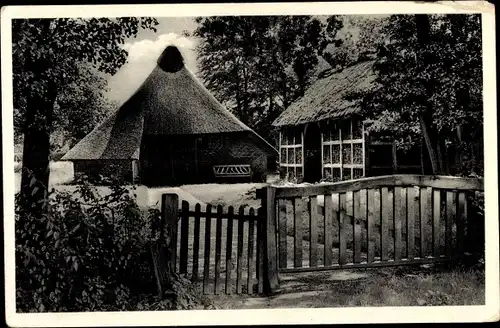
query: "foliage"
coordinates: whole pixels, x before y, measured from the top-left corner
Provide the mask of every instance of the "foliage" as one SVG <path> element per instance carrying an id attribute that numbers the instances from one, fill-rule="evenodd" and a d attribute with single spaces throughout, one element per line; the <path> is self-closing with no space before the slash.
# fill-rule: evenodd
<path id="1" fill-rule="evenodd" d="M 57 133 L 59 137 L 58 143 L 54 142 L 54 148 L 60 149 L 66 146 L 68 150 L 89 133 L 111 113 L 117 108 L 117 104 L 108 100 L 105 95 L 107 88 L 107 81 L 94 70 L 86 66 L 82 65 L 79 69 L 79 76 L 78 81 L 70 83 L 59 93 L 54 106 L 53 136 Z"/>
<path id="2" fill-rule="evenodd" d="M 101 74 L 87 65 L 81 64 L 77 69 L 75 80 L 67 84 L 59 92 L 55 101 L 51 133 L 51 156 L 61 151 L 67 150 L 72 147 L 100 123 L 116 108 L 116 104 L 108 100 L 105 95 L 107 88 L 107 81 Z M 14 108 L 14 130 L 16 142 L 22 144 L 23 132 L 25 125 L 26 108 L 24 106 L 20 108 Z M 26 101 L 22 100 L 20 103 L 25 105 Z"/>
<path id="3" fill-rule="evenodd" d="M 387 24 L 388 16 L 384 15 L 380 16 L 367 16 L 358 15 L 354 16 L 344 16 L 337 38 L 342 42 L 337 42 L 335 47 L 332 49 L 327 48 L 327 60 L 332 67 L 342 68 L 351 65 L 360 60 L 366 59 L 371 54 L 376 53 L 379 45 L 384 43 L 386 36 L 384 32 L 384 28 Z"/>
<path id="4" fill-rule="evenodd" d="M 23 170 L 21 189 L 23 197 L 30 198 L 36 203 L 43 197 L 43 187 L 38 194 L 32 194 L 28 182 L 28 170 L 45 186 L 48 186 L 48 166 L 50 150 L 50 135 L 57 120 L 56 102 L 62 111 L 76 106 L 82 96 L 91 101 L 98 101 L 94 105 L 99 106 L 99 99 L 88 93 L 89 88 L 80 88 L 82 94 L 70 101 L 65 93 L 83 84 L 96 87 L 105 80 L 95 79 L 90 72 L 94 70 L 107 74 L 113 74 L 127 61 L 127 52 L 122 46 L 127 38 L 136 36 L 139 28 L 156 30 L 157 20 L 150 18 L 123 17 L 125 18 L 102 18 L 80 19 L 67 18 L 53 19 L 13 19 L 13 93 L 14 107 L 17 111 L 17 120 L 24 123 L 17 132 L 24 134 L 23 165 L 27 170 Z M 81 113 L 82 120 L 89 115 Z M 66 124 L 82 123 L 78 121 Z"/>
<path id="5" fill-rule="evenodd" d="M 473 209 L 478 215 L 484 219 L 484 192 L 476 192 L 475 191 L 474 196 L 476 196 L 471 198 L 472 202 L 472 204 L 471 204 Z"/>
<path id="6" fill-rule="evenodd" d="M 155 282 L 149 246 L 152 242 L 151 225 L 154 221 L 156 213 L 152 212 L 148 216 L 141 212 L 135 201 L 134 188 L 130 190 L 116 184 L 112 185 L 110 194 L 104 194 L 91 184 L 83 183 L 77 186 L 74 193 L 52 191 L 44 205 L 46 211 L 42 214 L 37 210 L 31 211 L 18 195 L 16 213 L 16 261 L 17 305 L 18 312 L 130 310 L 140 309 L 139 304 L 144 303 L 145 295 L 155 293 Z M 188 308 L 196 303 L 195 294 L 181 277 L 174 277 L 174 287 L 166 298 L 166 309 Z M 37 181 L 33 180 L 36 189 Z"/>
<path id="7" fill-rule="evenodd" d="M 367 130 L 378 132 L 386 127 L 395 133 L 395 137 L 400 139 L 400 145 L 413 146 L 420 142 L 422 136 L 426 139 L 428 152 L 435 151 L 439 160 L 444 162 L 453 152 L 457 152 L 463 167 L 455 167 L 455 171 L 467 175 L 472 172 L 482 174 L 482 160 L 476 149 L 471 151 L 468 146 L 472 141 L 479 142 L 478 148 L 482 148 L 482 95 L 481 32 L 479 15 L 392 15 L 387 20 L 382 30 L 385 42 L 380 42 L 375 67 L 376 80 L 373 90 L 361 96 L 365 113 L 373 119 L 373 123 Z M 452 171 L 444 163 L 438 171 L 446 173 Z M 450 145 L 457 145 L 454 149 Z"/>
<path id="8" fill-rule="evenodd" d="M 310 16 L 249 16 L 245 17 L 200 17 L 196 19 L 198 27 L 193 34 L 202 40 L 198 48 L 199 69 L 203 80 L 216 97 L 231 110 L 243 122 L 265 136 L 269 136 L 270 125 L 286 107 L 303 94 L 308 85 L 313 81 L 318 63 L 318 58 L 323 55 L 327 45 L 335 40 L 336 31 L 341 27 L 341 21 L 334 16 L 330 17 L 325 24 L 319 20 Z"/>

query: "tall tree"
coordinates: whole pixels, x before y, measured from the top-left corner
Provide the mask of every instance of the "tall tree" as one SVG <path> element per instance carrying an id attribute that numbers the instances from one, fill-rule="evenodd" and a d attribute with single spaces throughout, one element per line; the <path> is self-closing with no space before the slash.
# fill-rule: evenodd
<path id="1" fill-rule="evenodd" d="M 326 48 L 324 58 L 329 62 L 332 67 L 341 69 L 358 61 L 365 59 L 376 52 L 379 45 L 384 43 L 386 36 L 384 32 L 384 28 L 387 22 L 389 16 L 385 15 L 368 15 L 370 16 L 357 15 L 353 16 L 352 15 L 339 17 L 333 16 L 338 23 L 328 22 L 336 26 L 340 26 L 340 29 L 336 30 L 328 47 Z"/>
<path id="2" fill-rule="evenodd" d="M 21 183 L 21 198 L 31 204 L 38 204 L 45 198 L 49 175 L 50 133 L 54 119 L 54 105 L 61 91 L 68 85 L 75 81 L 81 64 L 86 63 L 106 74 L 113 74 L 126 62 L 127 52 L 120 46 L 127 38 L 136 36 L 139 28 L 143 28 L 155 30 L 156 20 L 151 18 L 95 18 L 91 19 L 21 19 L 13 21 L 13 66 L 14 88 L 14 107 L 25 110 L 23 131 L 24 135 L 23 168 Z"/>
<path id="3" fill-rule="evenodd" d="M 434 174 L 449 173 L 451 169 L 447 163 L 452 144 L 459 141 L 459 136 L 464 137 L 461 131 L 465 129 L 475 131 L 482 126 L 481 109 L 482 105 L 481 54 L 480 15 L 394 15 L 389 18 L 385 31 L 389 41 L 381 46 L 375 66 L 376 79 L 375 88 L 364 97 L 364 104 L 367 114 L 372 116 L 375 122 L 371 128 L 382 130 L 385 122 L 390 121 L 393 127 L 398 127 L 399 135 L 407 135 L 405 142 L 416 142 L 419 138 L 410 138 L 416 134 L 423 136 Z M 468 142 L 480 141 L 475 134 L 468 134 Z"/>
<path id="4" fill-rule="evenodd" d="M 306 88 L 312 81 L 318 62 L 318 58 L 340 27 L 338 19 L 330 18 L 326 25 L 316 18 L 309 16 L 258 16 L 256 17 L 213 17 L 197 19 L 198 27 L 193 34 L 202 40 L 198 49 L 199 69 L 202 78 L 213 93 L 245 123 L 269 138 L 270 123 L 290 104 L 304 93 Z"/>

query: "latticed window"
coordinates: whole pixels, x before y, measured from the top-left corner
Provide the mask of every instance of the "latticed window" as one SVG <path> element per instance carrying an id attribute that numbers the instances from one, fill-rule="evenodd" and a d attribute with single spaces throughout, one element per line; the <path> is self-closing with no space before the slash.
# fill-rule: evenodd
<path id="1" fill-rule="evenodd" d="M 347 120 L 329 120 L 322 123 L 322 129 L 323 143 L 322 147 L 323 155 L 323 179 L 327 181 L 336 181 L 353 179 L 363 177 L 365 173 L 365 152 L 364 129 L 363 122 L 356 119 L 349 119 Z"/>
<path id="2" fill-rule="evenodd" d="M 289 181 L 300 182 L 302 181 L 303 173 L 303 150 L 302 146 L 303 142 L 302 138 L 303 138 L 302 128 L 298 127 L 288 127 L 280 130 L 280 165 Z"/>

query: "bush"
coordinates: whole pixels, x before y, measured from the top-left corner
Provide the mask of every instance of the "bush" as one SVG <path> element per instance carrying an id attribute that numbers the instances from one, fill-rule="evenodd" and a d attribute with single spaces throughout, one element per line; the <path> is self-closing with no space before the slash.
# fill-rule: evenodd
<path id="1" fill-rule="evenodd" d="M 61 192 L 52 192 L 44 206 L 44 213 L 36 212 L 29 206 L 21 204 L 21 198 L 17 194 L 16 211 L 16 257 L 17 311 L 24 312 L 95 311 L 118 310 L 136 310 L 144 297 L 156 293 L 154 273 L 149 245 L 152 241 L 151 222 L 153 217 L 140 211 L 132 194 L 125 188 L 116 184 L 111 187 L 111 194 L 103 196 L 98 193 L 95 187 L 87 183 L 77 185 L 75 193 Z M 175 302 L 170 302 L 165 309 L 184 307 Z M 185 296 L 176 299 L 183 300 L 187 299 L 192 303 L 190 298 Z"/>

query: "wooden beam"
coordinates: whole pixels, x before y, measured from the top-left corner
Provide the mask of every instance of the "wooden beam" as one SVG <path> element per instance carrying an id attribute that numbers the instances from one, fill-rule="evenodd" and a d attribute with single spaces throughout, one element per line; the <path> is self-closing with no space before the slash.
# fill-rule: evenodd
<path id="1" fill-rule="evenodd" d="M 282 152 L 282 129 L 280 129 L 279 132 L 279 162 L 281 166 L 282 160 L 281 156 Z"/>
<path id="2" fill-rule="evenodd" d="M 421 138 L 420 143 L 420 158 L 421 174 L 423 175 L 425 174 L 425 170 L 424 168 L 425 166 L 424 161 L 423 144 L 424 146 L 423 138 Z"/>
<path id="3" fill-rule="evenodd" d="M 301 143 L 302 159 L 301 157 L 302 163 L 302 174 L 304 177 L 305 171 L 305 164 L 304 147 L 305 131 L 305 127 L 304 129 L 301 133 Z"/>
<path id="4" fill-rule="evenodd" d="M 289 164 L 288 154 L 288 150 L 286 147 L 285 149 L 285 163 Z M 288 132 L 289 131 L 285 130 L 285 135 L 287 146 L 288 144 L 289 139 L 288 136 Z M 287 181 L 289 177 L 289 170 L 287 166 L 286 171 L 286 173 L 285 177 Z"/>
<path id="5" fill-rule="evenodd" d="M 362 139 L 353 139 L 351 140 L 343 141 L 344 144 L 348 143 L 350 144 L 351 142 L 355 144 L 360 143 L 364 142 L 363 141 Z M 341 143 L 337 140 L 335 141 L 327 141 L 326 140 L 325 145 L 337 145 Z"/>
<path id="6" fill-rule="evenodd" d="M 330 159 L 330 160 L 333 165 L 333 146 L 331 145 L 329 145 Z M 331 128 L 332 130 L 332 124 L 329 124 L 329 132 L 330 138 L 328 139 L 332 140 L 333 138 L 333 134 Z M 333 179 L 333 170 L 334 169 L 330 170 L 332 177 L 332 181 Z"/>
<path id="7" fill-rule="evenodd" d="M 395 175 L 398 171 L 397 156 L 397 151 L 396 144 L 394 141 L 392 144 L 392 151 L 393 167 L 393 171 Z"/>
<path id="8" fill-rule="evenodd" d="M 265 281 L 266 287 L 265 285 L 266 292 L 271 293 L 278 287 L 278 265 L 277 261 L 276 220 L 275 187 L 266 187 L 266 197 L 262 203 L 265 213 L 266 224 L 265 228 L 266 236 L 265 235 L 266 246 L 265 250 L 266 252 L 264 261 L 266 270 L 265 273 L 266 277 Z"/>
<path id="9" fill-rule="evenodd" d="M 177 229 L 178 225 L 179 209 L 179 198 L 177 194 L 171 193 L 167 193 L 162 195 L 162 203 L 161 212 L 162 222 L 166 227 L 164 230 L 166 231 L 168 239 L 166 239 L 171 241 L 169 245 L 171 252 L 171 257 L 170 259 L 171 267 L 174 271 L 176 269 L 177 249 L 177 237 L 178 233 Z"/>
<path id="10" fill-rule="evenodd" d="M 343 153 L 342 136 L 342 129 L 340 124 L 337 124 L 339 128 L 338 130 L 339 130 L 340 152 L 340 179 L 342 182 L 343 178 Z"/>
<path id="11" fill-rule="evenodd" d="M 351 151 L 351 159 L 350 163 L 351 165 L 354 164 L 354 160 L 353 155 L 354 157 L 353 140 L 354 137 L 353 132 L 353 120 L 351 117 L 350 122 L 350 135 L 351 143 L 350 141 Z M 351 167 L 351 179 L 354 179 L 354 169 L 355 168 Z"/>
<path id="12" fill-rule="evenodd" d="M 322 179 L 326 178 L 324 176 L 324 144 L 323 129 L 322 131 L 321 126 L 320 124 L 320 128 L 321 144 L 321 175 Z M 330 147 L 331 149 L 331 146 Z"/>
<path id="13" fill-rule="evenodd" d="M 476 190 L 480 191 L 484 190 L 484 184 L 483 179 L 467 178 L 448 176 L 433 176 L 411 175 L 390 175 L 386 176 L 381 176 L 358 179 L 348 181 L 344 181 L 319 185 L 295 187 L 276 187 L 276 196 L 280 198 L 285 198 L 304 197 L 318 195 L 330 194 L 336 192 L 340 192 L 355 191 L 363 189 L 378 188 L 386 186 L 412 186 L 429 187 L 441 189 L 456 190 Z"/>
<path id="14" fill-rule="evenodd" d="M 362 151 L 363 169 L 363 177 L 366 177 L 367 156 L 365 155 L 367 154 L 366 149 L 366 145 L 365 128 L 365 124 L 363 120 L 362 125 L 362 141 L 363 139 L 362 146 Z"/>
<path id="15" fill-rule="evenodd" d="M 371 263 L 364 262 L 353 264 L 355 263 L 350 263 L 342 265 L 321 266 L 315 267 L 289 268 L 283 268 L 278 271 L 281 273 L 295 273 L 313 271 L 323 271 L 330 270 L 347 269 L 362 268 L 385 267 L 407 265 L 428 264 L 444 262 L 451 260 L 446 257 L 440 257 L 436 258 L 432 257 L 421 259 L 423 258 L 416 258 L 411 260 L 403 259 L 399 261 L 390 260 L 386 261 L 375 261 Z"/>

